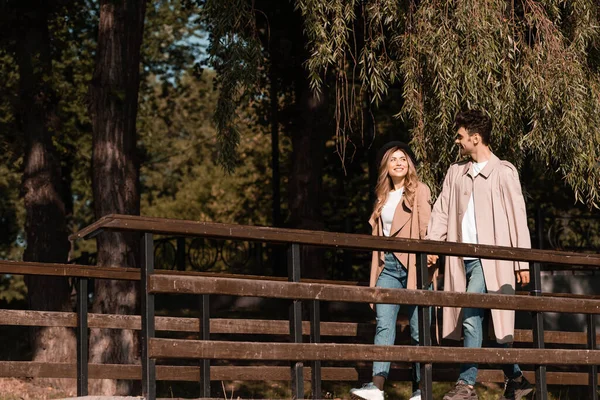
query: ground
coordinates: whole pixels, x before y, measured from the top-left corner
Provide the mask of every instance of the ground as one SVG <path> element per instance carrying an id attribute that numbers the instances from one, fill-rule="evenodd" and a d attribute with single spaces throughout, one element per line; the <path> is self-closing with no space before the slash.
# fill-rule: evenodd
<path id="1" fill-rule="evenodd" d="M 66 394 L 63 392 L 48 386 L 42 386 L 33 382 L 32 380 L 26 379 L 4 378 L 0 378 L 0 400 L 43 400 L 58 399 L 66 397 Z"/>
<path id="2" fill-rule="evenodd" d="M 50 387 L 38 384 L 29 379 L 0 378 L 0 400 L 49 400 L 62 399 L 69 396 L 63 392 Z M 237 384 L 223 384 L 222 388 L 227 394 L 221 393 L 221 399 L 232 400 L 260 398 L 261 399 L 269 398 L 284 399 L 289 393 L 289 389 L 286 384 L 271 383 L 267 389 L 264 384 L 241 385 Z M 549 395 L 549 399 L 556 400 L 580 399 L 585 397 L 585 388 L 567 387 L 554 387 Z M 348 393 L 351 386 L 344 384 L 328 384 L 328 390 L 324 390 L 324 399 L 342 400 L 349 398 Z M 410 398 L 410 389 L 407 383 L 391 383 L 386 389 L 390 398 L 401 400 Z M 503 390 L 497 385 L 491 384 L 489 385 L 477 385 L 477 389 L 480 400 L 488 400 L 497 399 Z M 434 383 L 434 399 L 439 399 L 452 385 L 448 383 Z M 163 394 L 164 398 L 178 397 Z M 307 390 L 306 396 L 311 396 Z"/>

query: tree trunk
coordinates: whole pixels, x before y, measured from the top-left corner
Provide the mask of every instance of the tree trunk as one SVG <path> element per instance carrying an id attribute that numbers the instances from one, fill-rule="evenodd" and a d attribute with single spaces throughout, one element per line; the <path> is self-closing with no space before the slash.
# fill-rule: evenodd
<path id="1" fill-rule="evenodd" d="M 309 87 L 306 72 L 303 68 L 298 68 L 298 73 L 295 81 L 296 93 L 296 116 L 292 129 L 292 169 L 289 181 L 289 198 L 290 226 L 297 229 L 324 230 L 321 205 L 322 189 L 322 174 L 324 158 L 325 142 L 329 132 L 329 115 L 327 111 L 326 93 L 321 93 L 320 97 L 316 96 Z M 302 246 L 301 255 L 302 275 L 308 278 L 324 279 L 326 275 L 323 265 L 323 248 L 311 246 Z"/>
<path id="2" fill-rule="evenodd" d="M 112 213 L 139 215 L 140 208 L 139 185 L 139 163 L 136 152 L 136 122 L 139 84 L 140 53 L 145 13 L 145 0 L 101 0 L 100 6 L 99 34 L 95 70 L 90 89 L 91 104 L 90 108 L 93 124 L 93 192 L 96 219 Z M 138 338 L 134 331 L 93 329 L 90 338 L 90 363 L 121 363 L 128 364 L 139 363 Z M 133 282 L 97 280 L 95 284 L 95 296 L 93 307 L 94 313 L 135 314 L 139 309 L 137 286 Z M 103 233 L 97 237 L 98 256 L 97 265 L 104 266 L 139 267 L 139 234 Z M 92 391 L 98 394 L 111 395 L 129 395 L 134 390 L 133 381 L 102 380 L 93 382 Z"/>
<path id="3" fill-rule="evenodd" d="M 22 194 L 26 211 L 25 229 L 27 237 L 27 246 L 22 259 L 26 261 L 63 263 L 67 261 L 69 249 L 64 194 L 70 195 L 70 188 L 63 188 L 61 184 L 61 171 L 52 137 L 57 127 L 55 110 L 57 99 L 52 87 L 51 76 L 50 41 L 48 27 L 48 4 L 32 8 L 19 16 L 20 26 L 25 27 L 18 35 L 16 53 L 20 77 L 19 85 L 20 105 L 18 113 L 26 141 L 22 185 Z M 33 360 L 43 362 L 75 362 L 75 337 L 72 329 L 57 327 L 32 328 Z M 30 309 L 50 311 L 73 311 L 70 299 L 70 286 L 67 278 L 35 276 L 26 276 L 25 281 L 28 288 L 28 301 Z M 68 379 L 47 379 L 43 382 L 72 393 L 75 389 L 75 381 Z"/>

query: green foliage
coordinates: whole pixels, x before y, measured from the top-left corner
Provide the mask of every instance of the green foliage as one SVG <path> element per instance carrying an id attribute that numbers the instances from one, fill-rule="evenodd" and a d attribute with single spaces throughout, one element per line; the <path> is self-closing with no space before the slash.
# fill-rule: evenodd
<path id="1" fill-rule="evenodd" d="M 252 27 L 245 23 L 244 15 L 250 11 L 247 5 L 238 10 L 236 2 L 218 3 L 206 2 L 201 12 L 195 5 L 177 1 L 161 1 L 148 9 L 143 48 L 144 79 L 141 84 L 138 124 L 139 147 L 143 149 L 141 169 L 142 199 L 142 214 L 163 217 L 256 224 L 265 224 L 270 208 L 269 184 L 265 177 L 269 159 L 270 144 L 256 122 L 257 116 L 243 107 L 250 98 L 241 96 L 253 82 L 257 66 L 261 59 L 260 50 L 252 46 Z M 219 79 L 212 70 L 199 71 L 197 64 L 203 51 L 201 41 L 203 24 L 223 23 L 227 25 L 221 25 L 216 32 L 211 32 L 210 51 L 214 63 L 224 75 Z M 250 56 L 250 63 L 243 62 L 234 66 L 226 64 L 229 58 Z M 235 174 L 229 175 L 214 164 L 219 161 L 231 172 L 235 166 L 240 168 Z M 248 35 L 228 35 L 234 29 L 247 30 Z M 219 139 L 217 133 L 219 129 L 230 134 Z M 239 144 L 240 153 L 229 153 Z M 229 101 L 236 103 L 230 106 L 223 105 Z M 215 39 L 221 33 L 220 42 Z"/>
<path id="2" fill-rule="evenodd" d="M 265 134 L 256 125 L 256 117 L 251 113 L 241 114 L 244 125 L 240 146 L 240 153 L 235 160 L 228 161 L 237 168 L 234 174 L 227 174 L 214 163 L 217 144 L 216 129 L 210 124 L 218 94 L 212 86 L 214 73 L 206 71 L 201 79 L 184 74 L 177 87 L 168 87 L 157 82 L 153 85 L 155 92 L 151 102 L 144 103 L 140 109 L 140 120 L 144 122 L 141 128 L 147 153 L 147 161 L 142 166 L 142 214 L 172 218 L 265 225 L 270 214 L 270 185 L 268 175 L 270 148 L 270 141 L 265 140 Z"/>
<path id="3" fill-rule="evenodd" d="M 438 187 L 449 164 L 458 157 L 453 144 L 453 117 L 460 109 L 478 107 L 486 110 L 494 119 L 493 150 L 520 166 L 529 153 L 547 170 L 556 170 L 573 190 L 575 199 L 594 207 L 600 203 L 600 132 L 599 128 L 600 78 L 598 71 L 599 23 L 600 5 L 591 0 L 573 1 L 532 1 L 517 2 L 472 0 L 468 1 L 433 0 L 411 3 L 403 10 L 392 0 L 366 2 L 354 21 L 339 15 L 340 1 L 330 0 L 317 7 L 307 0 L 297 0 L 298 6 L 305 16 L 305 27 L 310 43 L 311 58 L 307 63 L 313 87 L 318 90 L 323 83 L 321 75 L 331 67 L 352 71 L 358 68 L 361 88 L 366 88 L 371 102 L 380 102 L 391 84 L 402 85 L 404 103 L 398 114 L 411 122 L 415 152 L 424 162 L 423 177 L 433 187 Z M 340 34 L 340 25 L 354 30 L 362 26 L 364 33 L 364 45 L 349 35 Z M 341 118 L 352 118 L 347 109 L 340 109 Z"/>
<path id="4" fill-rule="evenodd" d="M 23 279 L 23 276 L 19 275 L 2 275 L 0 278 L 0 301 L 3 301 L 7 303 L 10 303 L 14 301 L 20 301 L 24 300 L 27 293 L 27 288 Z"/>
<path id="5" fill-rule="evenodd" d="M 255 11 L 250 2 L 243 0 L 207 0 L 204 5 L 203 12 L 207 29 L 211 33 L 208 51 L 212 67 L 216 70 L 217 74 L 215 78 L 219 93 L 214 117 L 217 133 L 218 156 L 217 161 L 227 172 L 232 173 L 235 165 L 231 161 L 237 159 L 236 148 L 240 141 L 239 120 L 238 109 L 248 105 L 251 98 L 255 95 L 262 64 L 262 48 L 256 32 L 255 19 Z"/>
<path id="6" fill-rule="evenodd" d="M 205 49 L 202 40 L 204 36 L 202 29 L 201 13 L 198 7 L 181 0 L 160 0 L 148 4 L 144 29 L 143 45 L 141 49 L 142 54 L 143 76 L 140 86 L 141 92 L 147 94 L 148 89 L 152 91 L 150 82 L 147 78 L 151 76 L 166 84 L 177 84 L 182 75 L 192 69 Z"/>
<path id="7" fill-rule="evenodd" d="M 18 79 L 18 75 L 14 61 L 11 55 L 7 52 L 0 50 L 0 78 L 4 83 L 0 89 L 0 147 L 0 224 L 3 228 L 0 232 L 0 259 L 6 259 L 13 258 L 19 255 L 21 249 L 15 245 L 24 219 L 24 208 L 19 203 L 19 186 L 20 182 L 19 167 L 21 160 L 21 144 L 19 140 L 13 110 L 17 101 L 16 94 Z"/>

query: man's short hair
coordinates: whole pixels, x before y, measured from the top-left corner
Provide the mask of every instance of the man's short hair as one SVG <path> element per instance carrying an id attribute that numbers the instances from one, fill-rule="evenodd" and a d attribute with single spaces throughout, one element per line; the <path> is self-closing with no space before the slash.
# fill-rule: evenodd
<path id="1" fill-rule="evenodd" d="M 477 133 L 481 136 L 484 145 L 489 145 L 492 127 L 492 122 L 490 117 L 482 111 L 478 110 L 466 110 L 457 114 L 455 118 L 455 128 L 458 129 L 462 127 L 466 129 L 469 135 Z"/>

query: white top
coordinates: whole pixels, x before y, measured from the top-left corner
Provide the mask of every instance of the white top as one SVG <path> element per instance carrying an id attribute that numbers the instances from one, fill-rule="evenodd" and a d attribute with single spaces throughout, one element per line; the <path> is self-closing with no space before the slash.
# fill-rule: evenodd
<path id="1" fill-rule="evenodd" d="M 467 208 L 462 221 L 462 242 L 464 243 L 477 244 L 478 242 L 476 222 L 475 215 L 474 196 L 474 192 L 472 192 Z M 472 163 L 472 175 L 474 179 L 483 169 L 487 165 L 488 161 L 486 161 L 479 163 Z M 469 260 L 476 259 L 476 257 L 463 257 L 464 260 Z"/>
<path id="2" fill-rule="evenodd" d="M 390 236 L 390 232 L 392 223 L 394 217 L 395 211 L 400 202 L 402 198 L 404 187 L 394 191 L 390 191 L 381 212 L 381 217 L 383 228 L 383 232 L 384 236 Z"/>

